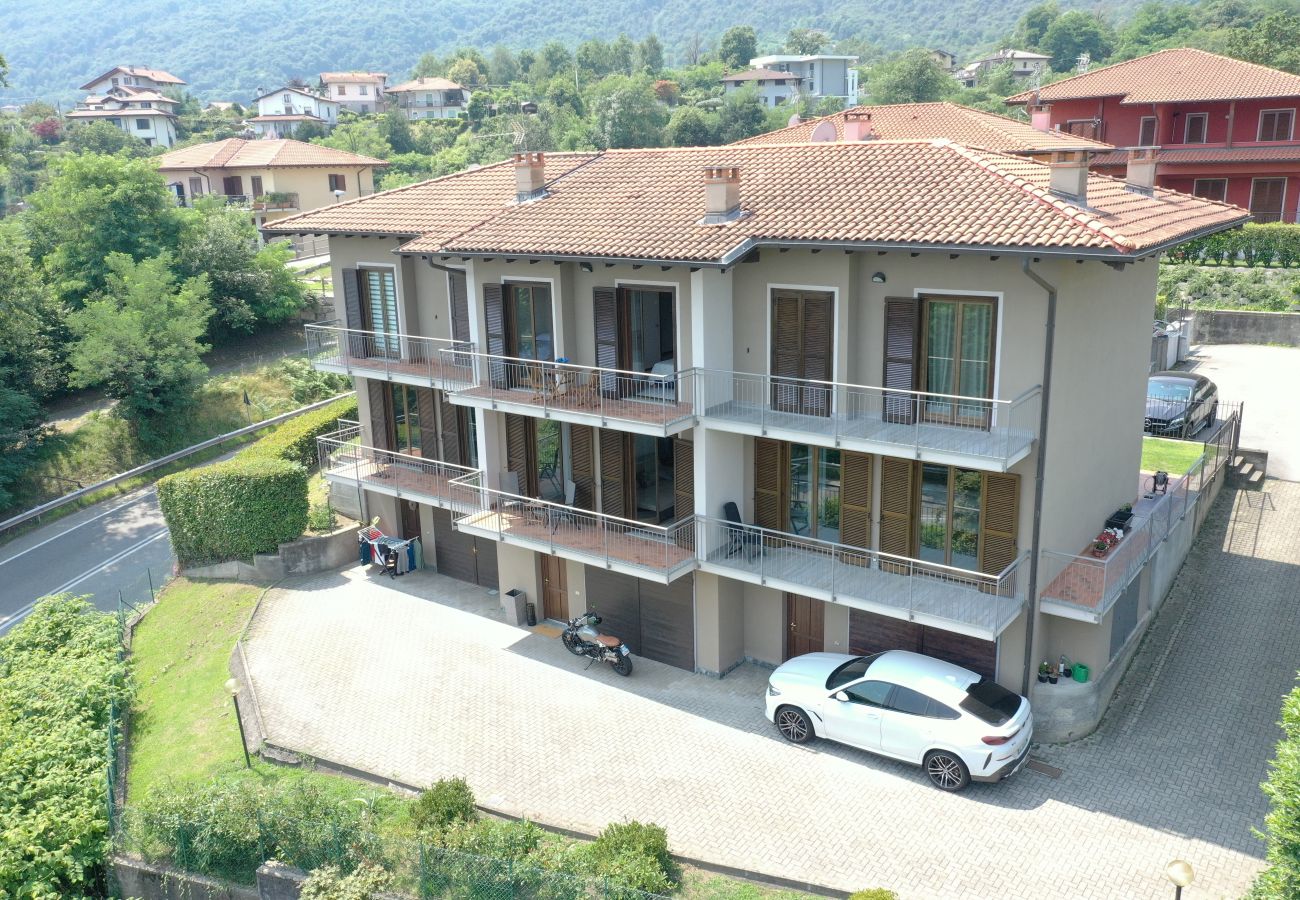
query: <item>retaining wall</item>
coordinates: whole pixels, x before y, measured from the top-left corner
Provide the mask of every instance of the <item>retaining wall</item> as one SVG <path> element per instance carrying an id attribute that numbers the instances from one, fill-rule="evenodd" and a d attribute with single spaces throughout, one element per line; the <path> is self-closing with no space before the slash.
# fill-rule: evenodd
<path id="1" fill-rule="evenodd" d="M 1289 346 L 1300 346 L 1300 313 L 1290 312 L 1235 311 L 1219 310 L 1197 310 L 1194 315 L 1191 339 L 1193 343 L 1218 344 L 1277 344 Z"/>
<path id="2" fill-rule="evenodd" d="M 256 582 L 273 582 L 292 575 L 305 575 L 337 569 L 357 559 L 357 523 L 348 521 L 329 534 L 303 537 L 281 545 L 276 554 L 257 554 L 251 563 L 236 560 L 185 569 L 182 573 L 188 577 L 238 580 Z"/>

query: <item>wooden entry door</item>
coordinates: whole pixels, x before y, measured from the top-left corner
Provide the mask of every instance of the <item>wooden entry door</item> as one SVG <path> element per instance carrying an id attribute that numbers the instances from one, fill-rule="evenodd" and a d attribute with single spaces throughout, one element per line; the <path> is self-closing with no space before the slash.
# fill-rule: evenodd
<path id="1" fill-rule="evenodd" d="M 565 560 L 554 555 L 542 555 L 540 559 L 543 609 L 543 618 L 564 622 L 568 622 L 567 581 Z"/>
<path id="2" fill-rule="evenodd" d="M 787 631 L 785 645 L 785 660 L 804 654 L 824 651 L 824 605 L 822 601 L 796 594 L 786 594 Z"/>

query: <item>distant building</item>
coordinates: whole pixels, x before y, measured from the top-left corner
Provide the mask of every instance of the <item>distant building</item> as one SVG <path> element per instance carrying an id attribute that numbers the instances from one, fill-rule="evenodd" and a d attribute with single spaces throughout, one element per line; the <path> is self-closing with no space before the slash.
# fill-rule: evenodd
<path id="1" fill-rule="evenodd" d="M 254 98 L 258 114 L 248 120 L 258 136 L 277 138 L 291 138 L 301 124 L 312 121 L 328 130 L 337 123 L 339 104 L 335 101 L 314 93 L 295 87 L 286 86 Z"/>
<path id="2" fill-rule="evenodd" d="M 847 107 L 856 104 L 858 91 L 858 73 L 854 67 L 858 61 L 857 56 L 821 55 L 770 55 L 750 59 L 751 70 L 727 75 L 723 80 L 725 92 L 732 92 L 752 83 L 767 106 L 774 106 L 787 101 L 797 93 L 800 98 L 834 97 L 842 100 Z"/>
<path id="3" fill-rule="evenodd" d="M 409 120 L 456 118 L 464 114 L 464 109 L 470 98 L 470 92 L 460 84 L 441 77 L 427 77 L 412 80 L 386 89 L 387 100 L 403 112 Z"/>
<path id="4" fill-rule="evenodd" d="M 81 86 L 90 93 L 64 116 L 68 126 L 75 127 L 86 122 L 106 121 L 151 146 L 171 147 L 176 141 L 175 112 L 178 101 L 163 94 L 162 90 L 186 84 L 182 79 L 165 71 L 137 66 L 117 66 Z"/>
<path id="5" fill-rule="evenodd" d="M 231 110 L 237 105 L 232 101 L 210 101 L 204 106 L 205 111 L 212 110 L 210 111 L 226 112 Z"/>
<path id="6" fill-rule="evenodd" d="M 951 72 L 956 69 L 956 55 L 949 51 L 938 48 L 933 48 L 928 51 L 931 58 L 942 68 L 946 71 Z"/>
<path id="7" fill-rule="evenodd" d="M 338 103 L 342 109 L 346 109 L 359 114 L 366 114 L 383 112 L 385 107 L 385 88 L 388 74 L 380 72 L 347 71 L 349 72 L 325 72 L 320 74 L 320 85 L 322 94 Z"/>
<path id="8" fill-rule="evenodd" d="M 1017 80 L 1025 80 L 1046 75 L 1051 56 L 1021 50 L 1003 49 L 994 54 L 973 61 L 955 73 L 953 77 L 966 87 L 974 87 L 983 76 L 996 69 L 1009 64 L 1013 78 Z"/>
<path id="9" fill-rule="evenodd" d="M 115 88 L 161 90 L 186 84 L 185 81 L 166 71 L 137 66 L 117 66 L 83 85 L 79 88 L 93 94 L 106 94 Z"/>

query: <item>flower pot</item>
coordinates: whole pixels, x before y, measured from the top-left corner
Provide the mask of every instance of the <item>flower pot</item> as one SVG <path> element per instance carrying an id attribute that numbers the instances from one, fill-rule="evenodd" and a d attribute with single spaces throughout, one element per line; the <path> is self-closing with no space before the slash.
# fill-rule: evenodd
<path id="1" fill-rule="evenodd" d="M 1061 673 L 1061 677 L 1069 681 L 1072 677 L 1072 667 L 1065 667 Z"/>
<path id="2" fill-rule="evenodd" d="M 1058 676 L 1054 675 L 1048 675 L 1048 680 L 1050 684 L 1058 684 Z"/>
<path id="3" fill-rule="evenodd" d="M 1133 517 L 1132 511 L 1120 510 L 1113 513 L 1106 521 L 1105 528 L 1114 528 L 1127 531 L 1130 522 Z"/>
<path id="4" fill-rule="evenodd" d="M 1108 550 L 1091 549 L 1091 555 L 1097 558 L 1105 558 L 1108 553 Z"/>
<path id="5" fill-rule="evenodd" d="M 1048 676 L 1040 672 L 1037 677 L 1039 683 L 1047 683 L 1048 679 Z"/>

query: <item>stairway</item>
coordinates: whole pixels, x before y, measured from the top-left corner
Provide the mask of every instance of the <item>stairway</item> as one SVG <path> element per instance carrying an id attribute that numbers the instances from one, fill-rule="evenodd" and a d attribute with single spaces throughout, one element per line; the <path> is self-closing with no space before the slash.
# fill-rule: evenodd
<path id="1" fill-rule="evenodd" d="M 1229 467 L 1229 484 L 1237 489 L 1262 490 L 1266 476 L 1268 452 L 1243 448 L 1239 448 Z"/>

